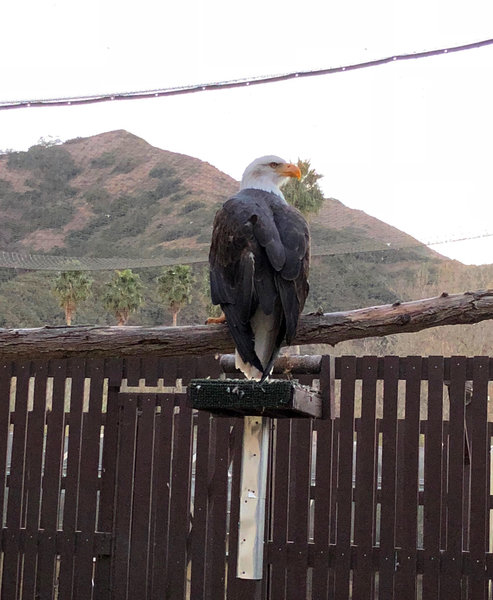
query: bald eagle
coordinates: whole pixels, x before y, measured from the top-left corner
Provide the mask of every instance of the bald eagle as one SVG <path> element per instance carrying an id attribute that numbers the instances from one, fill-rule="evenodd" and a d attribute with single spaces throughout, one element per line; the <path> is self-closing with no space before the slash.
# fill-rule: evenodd
<path id="1" fill-rule="evenodd" d="M 215 216 L 209 259 L 212 303 L 220 305 L 227 323 L 236 347 L 236 367 L 242 370 L 248 378 L 264 380 L 270 373 L 283 340 L 290 344 L 296 333 L 299 315 L 303 309 L 309 288 L 308 280 L 310 241 L 308 225 L 302 214 L 286 202 L 280 187 L 290 177 L 301 178 L 300 168 L 276 156 L 264 156 L 253 161 L 244 171 L 239 192 L 225 203 Z"/>

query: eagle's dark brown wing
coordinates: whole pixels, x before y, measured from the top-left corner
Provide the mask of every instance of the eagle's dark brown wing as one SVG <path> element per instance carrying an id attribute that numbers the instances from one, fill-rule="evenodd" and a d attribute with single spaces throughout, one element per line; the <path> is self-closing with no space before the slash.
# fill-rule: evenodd
<path id="1" fill-rule="evenodd" d="M 299 316 L 302 310 L 308 293 L 309 239 L 308 225 L 299 211 L 288 205 L 276 194 L 254 189 L 245 189 L 227 201 L 215 216 L 209 260 L 212 302 L 221 305 L 237 349 L 244 362 L 248 362 L 265 374 L 268 364 L 262 364 L 255 352 L 254 335 L 251 325 L 251 319 L 259 307 L 266 315 L 277 314 L 279 320 L 275 344 L 275 351 L 268 361 L 270 367 L 284 338 L 290 343 L 295 334 Z"/>

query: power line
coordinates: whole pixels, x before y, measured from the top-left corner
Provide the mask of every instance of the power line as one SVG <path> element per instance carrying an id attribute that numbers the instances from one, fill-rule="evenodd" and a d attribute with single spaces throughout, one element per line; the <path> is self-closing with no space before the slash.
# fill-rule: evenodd
<path id="1" fill-rule="evenodd" d="M 91 104 L 112 101 L 145 99 L 180 95 L 210 91 L 215 91 L 257 85 L 273 83 L 295 79 L 333 74 L 374 67 L 394 62 L 426 58 L 485 47 L 493 44 L 493 38 L 476 42 L 433 50 L 388 56 L 384 58 L 343 66 L 326 68 L 315 70 L 290 72 L 283 74 L 233 80 L 159 89 L 139 91 L 56 98 L 9 101 L 0 102 L 0 110 L 8 110 L 22 108 L 57 106 L 71 106 Z"/>
<path id="2" fill-rule="evenodd" d="M 204 245 L 202 250 L 193 255 L 169 258 L 168 257 L 138 258 L 110 257 L 106 258 L 94 257 L 67 257 L 39 254 L 24 254 L 13 252 L 0 251 L 0 268 L 11 268 L 38 271 L 64 271 L 71 270 L 104 271 L 129 268 L 133 269 L 169 266 L 180 264 L 199 264 L 208 262 L 208 245 Z M 312 258 L 357 254 L 384 253 L 408 249 L 414 249 L 445 244 L 489 238 L 493 237 L 493 232 L 479 235 L 424 243 L 397 244 L 380 240 L 370 240 L 365 244 L 358 244 L 357 249 L 354 242 L 344 242 L 322 247 L 313 247 Z"/>

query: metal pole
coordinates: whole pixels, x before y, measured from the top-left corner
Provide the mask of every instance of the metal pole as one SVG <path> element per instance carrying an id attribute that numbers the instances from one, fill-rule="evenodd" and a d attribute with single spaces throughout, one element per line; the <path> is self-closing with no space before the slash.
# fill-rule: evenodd
<path id="1" fill-rule="evenodd" d="M 262 579 L 263 567 L 264 536 L 269 447 L 271 419 L 266 417 L 246 416 L 244 422 L 241 479 L 237 574 L 237 578 L 248 579 Z"/>

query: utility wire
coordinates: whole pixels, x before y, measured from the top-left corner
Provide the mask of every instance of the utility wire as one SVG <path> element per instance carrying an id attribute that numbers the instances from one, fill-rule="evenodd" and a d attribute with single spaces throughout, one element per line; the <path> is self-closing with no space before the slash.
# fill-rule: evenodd
<path id="1" fill-rule="evenodd" d="M 124 92 L 57 98 L 9 101 L 0 101 L 0 110 L 7 110 L 32 107 L 69 106 L 82 105 L 121 100 L 134 100 L 181 95 L 209 91 L 214 91 L 237 88 L 248 86 L 272 83 L 307 77 L 327 75 L 374 67 L 394 62 L 419 59 L 476 49 L 491 45 L 493 45 L 493 38 L 462 45 L 426 51 L 395 55 L 379 59 L 344 66 L 325 68 L 316 70 L 300 71 L 268 76 L 260 76 L 248 79 L 241 79 L 192 85 L 187 86 L 129 92 Z"/>

